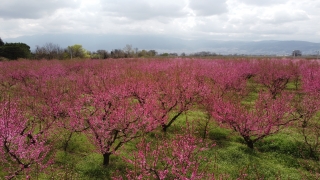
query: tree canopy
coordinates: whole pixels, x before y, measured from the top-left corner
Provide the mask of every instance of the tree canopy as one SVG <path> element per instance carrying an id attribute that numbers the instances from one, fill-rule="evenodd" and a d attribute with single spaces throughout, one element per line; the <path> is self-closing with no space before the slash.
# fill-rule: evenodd
<path id="1" fill-rule="evenodd" d="M 27 44 L 23 43 L 4 43 L 4 44 L 0 46 L 0 57 L 4 57 L 10 59 L 10 60 L 14 60 L 20 58 L 29 58 L 31 57 L 31 53 L 30 48 Z M 3 43 L 1 39 L 0 45 L 1 44 Z"/>
<path id="2" fill-rule="evenodd" d="M 67 49 L 69 53 L 71 59 L 74 58 L 86 58 L 90 57 L 90 54 L 89 56 L 88 51 L 83 48 L 82 45 L 78 44 L 76 44 L 72 46 L 68 46 Z"/>
<path id="3" fill-rule="evenodd" d="M 0 46 L 3 46 L 4 44 L 4 43 L 0 37 Z"/>

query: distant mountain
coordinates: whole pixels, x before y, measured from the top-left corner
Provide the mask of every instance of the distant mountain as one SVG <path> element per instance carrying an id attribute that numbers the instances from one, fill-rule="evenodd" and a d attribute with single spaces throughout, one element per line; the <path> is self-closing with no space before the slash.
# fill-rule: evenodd
<path id="1" fill-rule="evenodd" d="M 25 36 L 2 40 L 6 42 L 22 42 L 28 44 L 32 50 L 38 45 L 42 46 L 47 43 L 59 44 L 62 48 L 76 44 L 81 44 L 86 50 L 95 51 L 99 49 L 102 49 L 110 51 L 114 49 L 122 49 L 126 44 L 130 44 L 135 48 L 148 50 L 153 49 L 159 52 L 173 52 L 182 53 L 180 52 L 190 53 L 202 51 L 207 51 L 214 52 L 218 54 L 240 54 L 263 55 L 287 55 L 291 54 L 293 50 L 298 50 L 302 51 L 303 55 L 312 55 L 317 53 L 320 49 L 320 43 L 315 43 L 303 41 L 274 41 L 276 40 L 268 41 L 224 41 L 208 40 L 204 39 L 200 40 L 187 40 L 173 37 L 150 35 L 103 35 L 81 34 L 47 34 L 43 35 Z"/>

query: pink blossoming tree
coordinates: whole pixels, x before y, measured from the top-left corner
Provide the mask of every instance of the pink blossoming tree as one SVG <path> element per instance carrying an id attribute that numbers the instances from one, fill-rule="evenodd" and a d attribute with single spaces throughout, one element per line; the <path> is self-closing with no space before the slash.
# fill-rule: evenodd
<path id="1" fill-rule="evenodd" d="M 292 96 L 284 94 L 276 99 L 273 98 L 273 95 L 266 93 L 261 92 L 253 107 L 247 107 L 239 102 L 234 102 L 229 100 L 225 100 L 220 98 L 215 100 L 213 104 L 212 115 L 214 119 L 218 121 L 221 125 L 225 125 L 230 128 L 239 133 L 245 141 L 247 146 L 252 149 L 254 148 L 254 143 L 264 138 L 265 137 L 278 132 L 280 128 L 286 125 L 290 122 L 294 120 L 290 117 L 293 110 L 290 104 Z"/>
<path id="2" fill-rule="evenodd" d="M 28 178 L 32 170 L 36 167 L 40 169 L 45 169 L 52 161 L 48 157 L 50 150 L 50 144 L 48 146 L 45 132 L 39 132 L 37 125 L 28 120 L 16 104 L 9 101 L 4 101 L 6 102 L 1 102 L 0 115 L 0 158 L 1 158 L 0 162 L 5 169 L 7 170 L 8 174 L 7 179 L 12 179 L 19 175 L 26 174 Z"/>

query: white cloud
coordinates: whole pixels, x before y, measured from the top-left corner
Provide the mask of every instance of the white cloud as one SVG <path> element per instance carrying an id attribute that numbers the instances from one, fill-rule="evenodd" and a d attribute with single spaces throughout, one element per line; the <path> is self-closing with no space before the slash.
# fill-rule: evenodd
<path id="1" fill-rule="evenodd" d="M 283 4 L 287 2 L 289 0 L 240 0 L 238 1 L 249 5 L 262 6 L 270 6 L 274 5 Z"/>
<path id="2" fill-rule="evenodd" d="M 173 36 L 188 39 L 203 38 L 233 40 L 255 40 L 268 39 L 281 40 L 288 39 L 299 40 L 320 41 L 319 33 L 320 25 L 320 16 L 319 12 L 320 4 L 318 0 L 241 0 L 178 0 L 174 1 L 164 0 L 160 1 L 150 0 L 119 0 L 115 1 L 107 0 L 70 0 L 66 1 L 58 0 L 31 0 L 27 1 L 15 0 L 0 0 L 0 36 L 2 39 L 26 35 L 53 33 L 102 34 L 150 34 Z"/>
<path id="3" fill-rule="evenodd" d="M 310 19 L 308 15 L 305 11 L 301 10 L 287 10 L 279 9 L 273 12 L 265 12 L 261 15 L 258 16 L 260 20 L 267 23 L 276 24 L 288 23 L 292 22 L 308 20 Z"/>

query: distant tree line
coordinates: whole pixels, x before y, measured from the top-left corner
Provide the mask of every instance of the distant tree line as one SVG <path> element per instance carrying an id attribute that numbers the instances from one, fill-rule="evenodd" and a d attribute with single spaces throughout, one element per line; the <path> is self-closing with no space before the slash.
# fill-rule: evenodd
<path id="1" fill-rule="evenodd" d="M 102 49 L 95 51 L 88 51 L 81 46 L 83 45 L 77 44 L 73 45 L 66 48 L 61 48 L 58 44 L 48 43 L 41 46 L 37 45 L 34 51 L 31 52 L 30 48 L 27 44 L 23 43 L 4 43 L 0 37 L 0 60 L 15 60 L 20 58 L 31 59 L 49 59 L 47 60 L 56 59 L 62 60 L 65 59 L 82 59 L 86 58 L 97 59 L 120 58 L 145 58 L 158 56 L 159 57 L 204 57 L 219 56 L 216 53 L 208 51 L 202 51 L 196 52 L 189 54 L 183 53 L 179 54 L 174 52 L 170 53 L 165 52 L 163 53 L 159 53 L 155 50 L 148 50 L 135 48 L 131 45 L 127 44 L 124 48 L 114 49 L 109 52 L 109 51 Z M 294 50 L 292 53 L 292 57 L 301 56 L 302 54 L 300 50 Z"/>
<path id="2" fill-rule="evenodd" d="M 213 56 L 217 56 L 217 54 L 213 52 L 205 51 L 200 51 L 202 52 L 198 52 L 190 54 L 190 56 L 201 57 Z"/>
<path id="3" fill-rule="evenodd" d="M 72 59 L 76 58 L 77 59 L 86 58 L 90 58 L 90 52 L 86 50 L 81 46 L 83 45 L 77 44 L 73 45 L 66 48 L 62 48 L 58 45 L 56 44 L 48 43 L 42 46 L 36 46 L 36 48 L 34 52 L 33 51 L 34 59 L 61 59 L 59 60 L 66 59 Z"/>
<path id="4" fill-rule="evenodd" d="M 97 59 L 120 58 L 128 58 L 145 57 L 145 58 L 157 56 L 164 57 L 179 57 L 178 53 L 159 53 L 155 50 L 146 50 L 144 49 L 140 50 L 137 48 L 133 48 L 133 46 L 128 44 L 122 49 L 114 49 L 110 51 L 100 49 L 96 51 L 88 51 L 81 46 L 83 45 L 77 44 L 73 45 L 66 48 L 61 48 L 58 44 L 48 43 L 41 46 L 37 45 L 33 52 L 30 51 L 30 47 L 26 44 L 22 43 L 4 43 L 0 37 L 0 56 L 6 59 L 13 60 L 20 58 L 33 59 L 49 59 L 47 60 L 56 59 L 60 60 L 65 59 L 81 59 L 86 58 Z M 181 53 L 180 57 L 191 56 L 215 56 L 215 53 L 205 51 L 201 51 L 188 55 Z"/>
<path id="5" fill-rule="evenodd" d="M 72 46 L 68 46 L 65 50 L 58 45 L 50 43 L 48 43 L 42 46 L 36 46 L 36 49 L 33 54 L 35 59 L 80 59 L 85 58 L 98 59 L 119 58 L 123 58 L 146 57 L 152 57 L 157 55 L 158 53 L 154 50 L 143 50 L 139 51 L 138 48 L 133 48 L 132 45 L 127 45 L 122 49 L 114 49 L 110 52 L 106 50 L 100 49 L 96 51 L 88 51 L 83 48 L 82 45 L 76 44 Z"/>
<path id="6" fill-rule="evenodd" d="M 92 52 L 90 53 L 90 57 L 93 59 L 99 59 L 116 58 L 125 58 L 144 57 L 153 57 L 158 55 L 157 51 L 153 50 L 140 50 L 137 48 L 133 48 L 132 45 L 127 45 L 122 49 L 113 49 L 113 50 L 109 52 L 105 50 L 97 50 L 96 52 Z"/>
<path id="7" fill-rule="evenodd" d="M 155 50 L 148 50 L 135 48 L 131 45 L 127 44 L 124 48 L 120 48 L 109 51 L 102 49 L 95 51 L 88 51 L 81 46 L 83 45 L 77 44 L 73 45 L 66 48 L 61 48 L 58 44 L 48 43 L 41 46 L 37 45 L 35 50 L 31 52 L 29 46 L 23 43 L 5 43 L 0 39 L 0 61 L 2 56 L 6 59 L 12 60 L 20 58 L 35 59 L 49 59 L 47 60 L 56 59 L 62 60 L 65 59 L 82 59 L 86 58 L 97 59 L 102 59 L 115 58 L 113 59 L 122 58 L 145 58 L 158 56 L 159 57 L 204 57 L 219 56 L 216 53 L 208 51 L 202 51 L 189 54 L 183 53 L 179 54 L 174 52 L 168 53 L 167 52 L 159 53 Z M 296 49 L 294 56 L 298 56 L 302 53 Z"/>
<path id="8" fill-rule="evenodd" d="M 35 59 L 64 59 L 66 51 L 58 45 L 52 44 L 53 43 L 48 43 L 41 47 L 40 46 L 36 46 L 36 48 L 34 52 L 34 55 Z"/>

